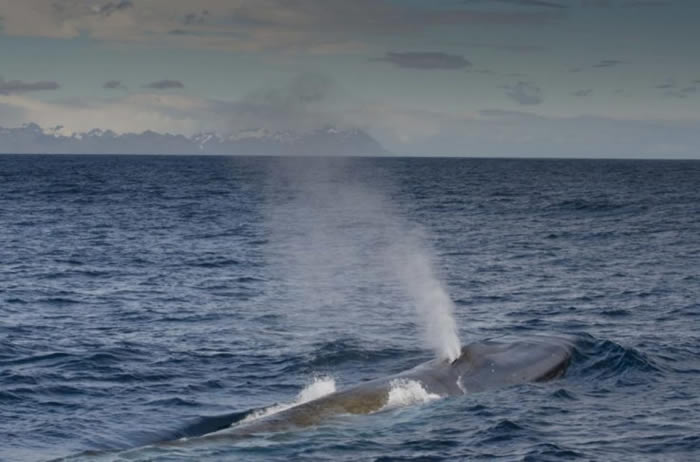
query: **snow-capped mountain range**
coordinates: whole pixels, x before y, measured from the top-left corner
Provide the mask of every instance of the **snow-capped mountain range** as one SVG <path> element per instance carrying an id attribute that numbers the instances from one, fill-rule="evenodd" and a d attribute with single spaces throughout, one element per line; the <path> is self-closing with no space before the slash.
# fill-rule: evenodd
<path id="1" fill-rule="evenodd" d="M 385 149 L 367 133 L 359 129 L 340 129 L 330 126 L 303 133 L 262 129 L 246 129 L 225 136 L 215 133 L 200 133 L 189 137 L 182 135 L 164 134 L 148 131 L 133 133 L 118 134 L 110 130 L 93 129 L 87 132 L 64 135 L 59 133 L 60 127 L 45 129 L 31 123 L 15 128 L 0 128 L 0 153 L 95 154 L 210 154 L 233 155 L 304 155 L 315 156 L 330 155 L 341 156 L 386 154 Z"/>

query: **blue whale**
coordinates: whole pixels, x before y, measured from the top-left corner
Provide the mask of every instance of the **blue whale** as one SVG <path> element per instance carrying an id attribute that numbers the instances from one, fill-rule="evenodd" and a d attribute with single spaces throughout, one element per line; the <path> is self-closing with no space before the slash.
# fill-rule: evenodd
<path id="1" fill-rule="evenodd" d="M 565 338 L 556 337 L 533 336 L 526 338 L 511 339 L 503 338 L 473 343 L 462 348 L 460 356 L 456 360 L 434 359 L 401 373 L 365 382 L 286 409 L 277 413 L 249 421 L 244 420 L 228 428 L 194 438 L 186 438 L 161 444 L 184 444 L 209 441 L 233 441 L 263 433 L 286 431 L 316 425 L 333 416 L 347 414 L 367 414 L 382 410 L 389 402 L 391 389 L 399 384 L 415 382 L 427 393 L 444 397 L 485 391 L 518 384 L 556 379 L 564 374 L 572 356 L 573 343 Z"/>

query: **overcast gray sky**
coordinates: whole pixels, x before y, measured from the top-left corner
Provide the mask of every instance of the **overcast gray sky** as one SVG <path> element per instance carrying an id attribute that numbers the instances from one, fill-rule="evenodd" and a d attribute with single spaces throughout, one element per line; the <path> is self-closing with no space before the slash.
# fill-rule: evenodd
<path id="1" fill-rule="evenodd" d="M 212 131 L 225 135 L 255 128 L 304 131 L 328 125 L 362 128 L 396 154 L 481 156 L 672 157 L 700 158 L 700 61 L 697 48 L 700 41 L 700 1 L 689 0 L 198 0 L 0 0 L 0 126 L 13 127 L 32 122 L 66 135 L 98 128 L 124 132 L 153 131 L 185 134 Z"/>

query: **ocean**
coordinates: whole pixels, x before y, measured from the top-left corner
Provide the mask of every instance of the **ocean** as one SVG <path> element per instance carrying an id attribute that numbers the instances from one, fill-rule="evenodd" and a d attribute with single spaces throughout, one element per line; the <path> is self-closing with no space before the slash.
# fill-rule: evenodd
<path id="1" fill-rule="evenodd" d="M 696 461 L 700 450 L 700 161 L 401 158 L 281 158 L 194 156 L 1 155 L 0 170 L 0 461 L 86 460 L 184 460 L 347 461 L 354 460 L 641 461 Z M 241 441 L 183 447 L 150 445 L 184 436 L 196 436 L 369 380 L 402 371 L 459 346 L 487 339 L 537 334 L 565 335 L 575 339 L 574 356 L 564 376 L 549 382 L 523 384 L 455 397 L 404 396 L 389 408 L 367 415 L 341 415 L 313 427 L 261 435 Z"/>

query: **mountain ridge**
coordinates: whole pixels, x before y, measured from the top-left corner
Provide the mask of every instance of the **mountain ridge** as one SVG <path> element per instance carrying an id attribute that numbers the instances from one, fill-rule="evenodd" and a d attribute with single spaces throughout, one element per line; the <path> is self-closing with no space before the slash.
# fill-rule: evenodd
<path id="1" fill-rule="evenodd" d="M 264 129 L 247 129 L 225 135 L 213 132 L 202 132 L 190 136 L 162 133 L 146 130 L 140 133 L 127 133 L 119 134 L 111 130 L 96 129 L 65 135 L 59 133 L 61 126 L 45 129 L 34 123 L 30 123 L 14 128 L 0 128 L 0 153 L 11 154 L 166 154 L 255 155 L 303 155 L 318 156 L 383 155 L 389 154 L 381 144 L 364 131 L 358 128 L 344 129 L 327 126 L 307 132 L 279 131 Z"/>

